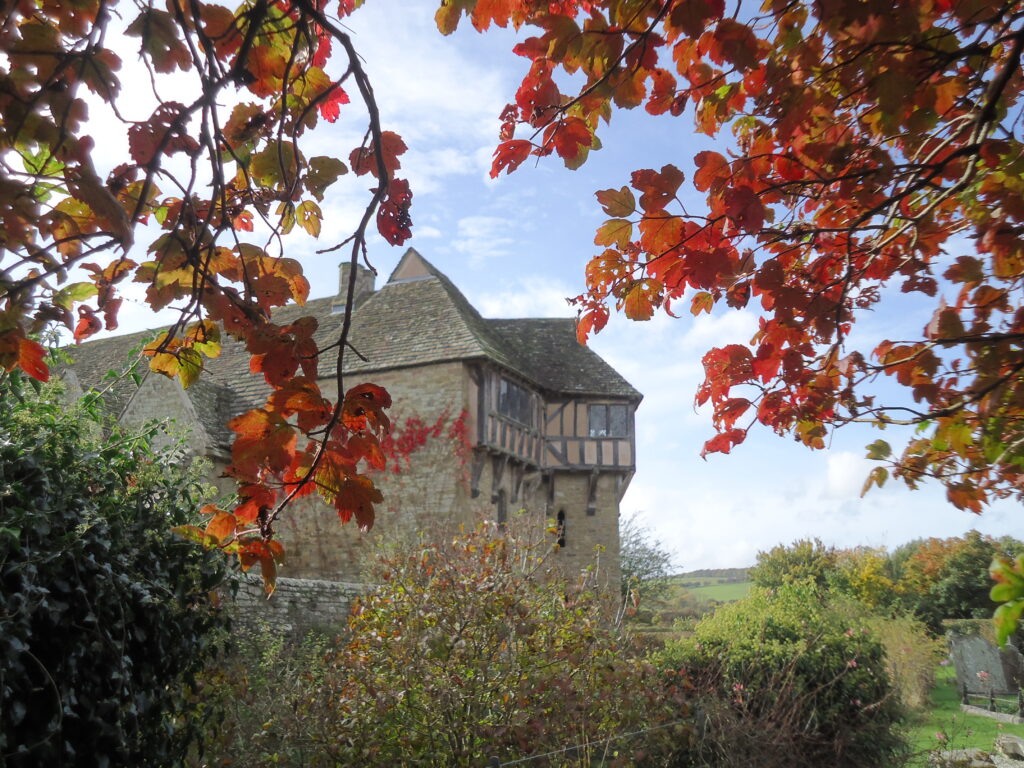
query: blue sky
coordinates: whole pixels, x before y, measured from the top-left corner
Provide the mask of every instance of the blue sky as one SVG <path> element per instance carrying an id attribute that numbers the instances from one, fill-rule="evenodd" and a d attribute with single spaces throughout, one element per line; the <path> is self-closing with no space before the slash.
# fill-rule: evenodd
<path id="1" fill-rule="evenodd" d="M 399 133 L 410 148 L 401 160 L 414 192 L 412 245 L 450 277 L 482 313 L 490 317 L 573 316 L 564 298 L 581 293 L 585 263 L 594 253 L 593 232 L 605 218 L 592 193 L 628 183 L 631 170 L 674 162 L 690 176 L 693 154 L 714 145 L 707 137 L 695 135 L 689 118 L 618 112 L 601 137 L 604 145 L 578 172 L 567 171 L 555 157 L 492 181 L 488 176 L 501 108 L 513 98 L 527 63 L 510 52 L 516 36 L 502 29 L 478 36 L 468 24 L 448 39 L 435 31 L 433 1 L 370 0 L 348 22 L 378 97 L 384 127 Z M 865 445 L 880 435 L 867 428 L 847 428 L 834 435 L 828 450 L 815 452 L 761 429 L 729 456 L 699 457 L 701 445 L 712 434 L 709 413 L 694 411 L 693 394 L 702 376 L 701 356 L 712 345 L 748 341 L 758 321 L 752 309 L 675 320 L 663 314 L 643 324 L 616 317 L 591 345 L 646 396 L 637 414 L 638 471 L 622 505 L 623 514 L 638 513 L 683 569 L 750 565 L 758 550 L 812 535 L 837 546 L 894 545 L 918 537 L 959 535 L 973 526 L 986 533 L 1021 535 L 1018 504 L 1001 503 L 979 518 L 951 507 L 938 487 L 911 492 L 892 483 L 859 499 L 860 488 L 872 464 L 863 459 Z M 288 239 L 288 255 L 302 259 L 316 297 L 336 292 L 338 256 L 313 253 L 350 233 L 366 199 L 367 179 L 346 178 L 334 188 L 324 204 L 325 222 L 319 243 L 299 232 Z M 866 319 L 858 333 L 866 345 L 898 332 L 919 333 L 935 307 L 900 294 L 895 310 Z M 350 106 L 350 119 L 316 129 L 305 154 L 346 153 L 359 143 L 366 125 Z M 403 252 L 376 238 L 370 243 L 370 260 L 384 280 Z M 158 321 L 138 300 L 125 302 L 121 331 L 152 327 Z M 113 166 L 119 153 L 113 138 L 103 145 Z M 112 137 L 124 127 L 111 122 L 102 135 Z M 134 74 L 125 70 L 126 89 Z"/>

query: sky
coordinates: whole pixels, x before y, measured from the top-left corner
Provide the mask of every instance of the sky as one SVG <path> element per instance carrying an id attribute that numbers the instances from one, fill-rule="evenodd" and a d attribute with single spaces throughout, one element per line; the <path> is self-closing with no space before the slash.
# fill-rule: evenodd
<path id="1" fill-rule="evenodd" d="M 721 145 L 695 133 L 690 119 L 619 111 L 601 135 L 604 147 L 573 173 L 554 157 L 493 180 L 488 175 L 503 105 L 512 100 L 527 63 L 510 52 L 517 36 L 503 29 L 479 35 L 468 25 L 446 38 L 434 27 L 435 0 L 370 0 L 346 22 L 377 95 L 384 129 L 398 132 L 410 149 L 400 160 L 413 189 L 413 239 L 395 248 L 376 236 L 370 240 L 369 258 L 382 283 L 410 245 L 450 277 L 485 317 L 573 317 L 565 298 L 583 293 L 585 263 L 597 252 L 593 233 L 606 217 L 593 197 L 596 190 L 628 184 L 632 170 L 674 163 L 690 176 L 694 154 Z M 826 450 L 812 452 L 790 439 L 757 428 L 731 455 L 698 456 L 704 441 L 713 435 L 709 412 L 694 409 L 693 396 L 702 377 L 701 356 L 712 346 L 747 341 L 758 325 L 754 307 L 674 320 L 663 313 L 642 324 L 615 317 L 590 345 L 645 395 L 636 416 L 637 471 L 621 505 L 622 515 L 638 515 L 654 540 L 673 553 L 678 570 L 751 565 L 760 551 L 801 538 L 817 537 L 834 546 L 895 546 L 915 538 L 956 536 L 974 527 L 986 534 L 1022 536 L 1018 503 L 995 504 L 980 517 L 954 509 L 938 486 L 911 491 L 893 482 L 860 498 L 862 483 L 875 462 L 864 460 L 864 446 L 879 437 L 899 442 L 892 429 L 883 434 L 857 426 L 838 431 Z M 338 254 L 315 254 L 351 233 L 373 183 L 349 176 L 333 188 L 322 206 L 326 215 L 320 242 L 298 232 L 287 239 L 287 254 L 302 261 L 315 298 L 336 293 Z M 928 321 L 935 304 L 899 294 L 894 310 L 864 319 L 853 342 L 868 346 L 903 329 L 916 335 Z M 350 119 L 320 126 L 308 139 L 306 154 L 346 154 L 360 142 L 366 123 L 353 106 Z M 123 126 L 96 115 L 97 168 L 109 168 L 121 161 Z M 119 334 L 160 325 L 136 292 L 124 303 Z M 144 88 L 138 68 L 126 56 L 125 89 Z M 146 98 L 134 101 L 144 119 Z"/>

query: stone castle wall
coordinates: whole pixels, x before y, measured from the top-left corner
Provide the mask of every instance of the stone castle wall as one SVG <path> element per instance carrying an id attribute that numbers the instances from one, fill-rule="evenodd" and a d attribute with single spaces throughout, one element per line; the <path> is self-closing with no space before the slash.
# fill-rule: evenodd
<path id="1" fill-rule="evenodd" d="M 468 496 L 464 467 L 457 462 L 452 441 L 444 435 L 439 438 L 429 438 L 426 444 L 409 455 L 396 474 L 391 467 L 384 471 L 371 473 L 385 500 L 375 508 L 375 527 L 368 533 L 360 532 L 354 521 L 343 525 L 334 510 L 315 495 L 303 497 L 277 523 L 277 533 L 286 551 L 286 561 L 280 573 L 296 578 L 359 582 L 365 578 L 367 565 L 384 542 L 407 540 L 419 531 L 450 527 L 469 519 Z M 445 363 L 348 378 L 346 388 L 368 381 L 385 387 L 398 405 L 389 415 L 396 429 L 401 429 L 407 417 L 414 416 L 426 424 L 434 424 L 443 413 L 448 413 L 447 426 L 465 409 L 466 373 L 462 363 Z M 335 397 L 331 382 L 321 381 L 327 396 Z"/>
<path id="2" fill-rule="evenodd" d="M 373 588 L 365 584 L 345 583 L 308 579 L 279 578 L 274 593 L 268 598 L 265 594 L 261 578 L 247 574 L 242 577 L 234 600 L 227 599 L 234 621 L 243 627 L 256 627 L 262 624 L 270 625 L 284 633 L 300 636 L 312 630 L 336 631 L 346 625 L 353 601 Z"/>

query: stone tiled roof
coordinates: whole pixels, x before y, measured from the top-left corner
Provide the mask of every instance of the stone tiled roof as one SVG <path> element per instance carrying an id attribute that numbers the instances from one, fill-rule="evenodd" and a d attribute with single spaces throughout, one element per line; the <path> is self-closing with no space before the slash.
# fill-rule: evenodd
<path id="1" fill-rule="evenodd" d="M 489 320 L 482 317 L 451 281 L 411 248 L 402 260 L 417 259 L 418 278 L 392 279 L 380 289 L 357 302 L 348 340 L 364 359 L 347 352 L 346 371 L 364 372 L 459 360 L 486 359 L 510 370 L 550 392 L 625 398 L 638 401 L 642 396 L 595 353 L 577 343 L 572 319 Z M 262 402 L 266 389 L 262 375 L 249 373 L 249 356 L 241 342 L 226 339 L 220 357 L 206 361 L 204 377 L 187 391 L 210 437 L 226 443 L 229 436 L 223 425 L 228 418 Z M 129 351 L 139 347 L 156 332 L 148 331 L 89 342 L 67 349 L 74 361 L 74 369 L 83 388 L 101 387 L 106 370 L 120 368 L 128 359 Z M 311 300 L 303 306 L 291 305 L 274 311 L 274 322 L 284 325 L 306 315 L 315 317 L 320 324 L 315 339 L 322 349 L 337 341 L 343 320 L 334 297 Z M 120 414 L 134 389 L 134 383 L 128 376 L 112 387 L 106 401 L 112 413 Z M 321 375 L 330 375 L 330 365 L 321 363 Z"/>
<path id="2" fill-rule="evenodd" d="M 577 343 L 574 319 L 553 318 L 531 319 L 492 319 L 486 321 L 502 338 L 509 353 L 527 376 L 547 390 L 571 394 L 619 397 L 639 401 L 643 396 L 606 362 L 589 348 Z"/>

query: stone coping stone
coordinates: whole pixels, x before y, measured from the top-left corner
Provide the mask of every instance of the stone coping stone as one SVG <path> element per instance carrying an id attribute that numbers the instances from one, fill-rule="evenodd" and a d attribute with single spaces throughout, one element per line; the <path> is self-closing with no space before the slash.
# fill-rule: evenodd
<path id="1" fill-rule="evenodd" d="M 1013 714 L 998 712 L 993 712 L 984 707 L 960 704 L 961 711 L 969 714 L 983 716 L 1003 722 L 1015 724 L 1024 724 L 1024 719 Z"/>

